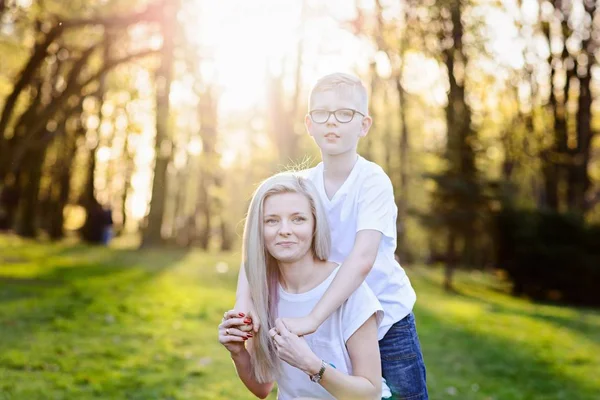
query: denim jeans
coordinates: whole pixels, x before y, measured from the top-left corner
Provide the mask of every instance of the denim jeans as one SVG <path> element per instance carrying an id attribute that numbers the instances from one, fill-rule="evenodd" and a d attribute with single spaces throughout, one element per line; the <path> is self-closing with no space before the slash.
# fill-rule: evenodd
<path id="1" fill-rule="evenodd" d="M 426 371 L 419 341 L 417 334 L 413 312 L 394 324 L 379 342 L 382 366 L 382 374 L 391 390 L 394 399 L 417 400 L 428 400 L 428 396 L 426 384 Z"/>

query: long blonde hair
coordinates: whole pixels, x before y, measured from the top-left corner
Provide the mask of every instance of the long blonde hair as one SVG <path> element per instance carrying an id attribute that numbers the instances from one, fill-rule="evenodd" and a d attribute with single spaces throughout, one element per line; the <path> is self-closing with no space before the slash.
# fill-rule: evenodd
<path id="1" fill-rule="evenodd" d="M 277 379 L 280 374 L 280 364 L 272 341 L 268 334 L 269 330 L 274 327 L 277 316 L 279 273 L 277 261 L 266 249 L 263 234 L 264 200 L 270 196 L 283 193 L 298 193 L 304 195 L 309 201 L 314 221 L 314 230 L 311 251 L 316 259 L 324 261 L 328 259 L 331 246 L 330 232 L 326 214 L 316 189 L 309 180 L 295 173 L 285 172 L 274 175 L 262 182 L 256 190 L 250 203 L 244 228 L 243 243 L 243 263 L 248 281 L 250 294 L 257 314 L 252 317 L 260 321 L 260 329 L 254 338 L 250 348 L 253 371 L 258 382 L 270 382 Z"/>

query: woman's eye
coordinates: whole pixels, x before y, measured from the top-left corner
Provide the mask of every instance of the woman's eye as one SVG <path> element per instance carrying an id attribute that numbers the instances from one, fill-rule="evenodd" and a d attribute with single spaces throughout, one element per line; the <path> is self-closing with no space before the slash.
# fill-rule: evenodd
<path id="1" fill-rule="evenodd" d="M 300 223 L 306 221 L 306 218 L 302 217 L 295 217 L 293 221 L 297 223 Z"/>
<path id="2" fill-rule="evenodd" d="M 271 225 L 275 224 L 277 221 L 274 219 L 268 219 L 264 221 L 266 222 L 264 223 Z"/>

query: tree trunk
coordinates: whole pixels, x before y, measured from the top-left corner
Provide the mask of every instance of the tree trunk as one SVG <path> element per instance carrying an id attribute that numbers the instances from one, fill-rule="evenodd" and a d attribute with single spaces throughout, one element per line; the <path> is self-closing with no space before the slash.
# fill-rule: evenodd
<path id="1" fill-rule="evenodd" d="M 444 182 L 440 199 L 445 204 L 447 221 L 446 228 L 452 231 L 451 239 L 453 252 L 457 237 L 464 244 L 463 251 L 463 256 L 476 254 L 475 242 L 467 239 L 474 235 L 477 212 L 481 206 L 473 146 L 476 138 L 471 125 L 471 112 L 465 96 L 465 77 L 467 62 L 462 43 L 463 31 L 460 2 L 453 2 L 450 11 L 452 31 L 445 33 L 451 35 L 453 46 L 444 51 L 445 61 L 448 72 L 449 84 L 448 104 L 446 110 L 447 143 L 445 156 L 448 166 L 443 178 Z"/>
<path id="2" fill-rule="evenodd" d="M 94 230 L 93 224 L 97 223 L 96 219 L 93 215 L 98 205 L 95 188 L 95 179 L 97 159 L 97 152 L 101 143 L 101 128 L 104 120 L 103 107 L 106 89 L 106 75 L 104 74 L 99 78 L 97 91 L 94 95 L 98 101 L 98 126 L 95 133 L 96 137 L 96 141 L 89 150 L 87 176 L 84 192 L 83 204 L 86 210 L 86 220 L 83 227 L 84 231 Z M 105 42 L 103 52 L 103 63 L 105 67 L 108 63 L 110 58 L 110 45 L 109 34 L 105 32 Z"/>
<path id="3" fill-rule="evenodd" d="M 7 147 L 8 136 L 6 131 L 9 123 L 13 115 L 19 96 L 34 78 L 36 72 L 46 57 L 49 48 L 51 44 L 61 33 L 63 29 L 61 26 L 54 26 L 35 47 L 31 56 L 21 72 L 10 95 L 6 99 L 0 117 L 0 160 L 8 160 L 10 151 Z M 3 180 L 10 168 L 10 163 L 6 162 L 0 162 L 0 180 Z M 36 25 L 36 30 L 40 33 L 41 27 Z"/>
<path id="4" fill-rule="evenodd" d="M 160 65 L 156 74 L 156 113 L 155 164 L 150 207 L 147 226 L 143 233 L 142 246 L 160 245 L 163 241 L 162 235 L 163 217 L 165 212 L 167 184 L 167 169 L 172 153 L 172 143 L 169 132 L 169 95 L 173 72 L 174 44 L 176 21 L 176 16 L 178 8 L 178 1 L 164 3 L 164 15 L 161 25 L 163 36 Z"/>
<path id="5" fill-rule="evenodd" d="M 220 214 L 220 226 L 221 242 L 220 247 L 221 251 L 230 251 L 233 246 L 233 239 L 230 231 L 229 230 L 228 221 L 226 217 L 227 213 L 224 206 L 221 198 L 217 197 L 215 201 L 215 207 Z M 222 188 L 223 184 L 222 174 L 220 172 L 215 175 L 214 181 L 216 189 L 218 190 Z"/>
<path id="6" fill-rule="evenodd" d="M 38 149 L 29 151 L 26 157 L 26 166 L 21 177 L 22 190 L 16 232 L 21 236 L 31 238 L 37 237 L 38 219 L 38 211 L 40 186 L 40 182 L 42 174 L 42 167 L 44 160 L 45 149 Z"/>
<path id="7" fill-rule="evenodd" d="M 456 235 L 453 231 L 449 231 L 447 239 L 446 258 L 445 262 L 444 277 L 443 288 L 448 292 L 454 291 L 453 282 L 453 278 L 456 267 L 457 260 L 456 243 Z"/>
<path id="8" fill-rule="evenodd" d="M 407 235 L 406 224 L 408 217 L 409 180 L 409 145 L 410 147 L 406 110 L 406 93 L 401 83 L 402 72 L 399 75 L 396 79 L 396 86 L 398 94 L 400 119 L 401 130 L 400 133 L 400 185 L 398 199 L 398 214 L 397 233 L 398 243 L 396 252 L 399 257 L 401 262 L 409 262 L 413 258 L 411 253 L 406 244 L 406 239 Z M 400 70 L 403 71 L 403 66 Z"/>
<path id="9" fill-rule="evenodd" d="M 586 211 L 586 196 L 591 184 L 591 180 L 588 171 L 590 157 L 591 143 L 593 135 L 591 124 L 592 116 L 592 102 L 591 83 L 592 79 L 591 72 L 596 48 L 596 44 L 591 40 L 592 32 L 589 32 L 589 38 L 582 41 L 582 50 L 587 57 L 587 65 L 579 65 L 584 68 L 585 74 L 579 77 L 579 88 L 578 109 L 576 117 L 577 122 L 576 137 L 577 142 L 571 153 L 568 175 L 567 198 L 570 211 L 579 215 L 584 215 Z M 596 9 L 596 2 L 584 2 L 585 11 L 593 22 Z"/>

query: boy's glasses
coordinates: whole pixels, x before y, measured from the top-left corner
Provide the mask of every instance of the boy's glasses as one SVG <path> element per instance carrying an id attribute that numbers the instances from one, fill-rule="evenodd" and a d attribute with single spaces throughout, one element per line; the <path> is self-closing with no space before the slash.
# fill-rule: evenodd
<path id="1" fill-rule="evenodd" d="M 334 111 L 320 110 L 313 110 L 309 112 L 310 116 L 314 123 L 322 124 L 327 122 L 332 114 L 333 114 L 336 120 L 341 123 L 347 123 L 353 120 L 355 114 L 359 114 L 364 117 L 365 115 L 358 111 L 351 109 L 339 109 Z"/>

